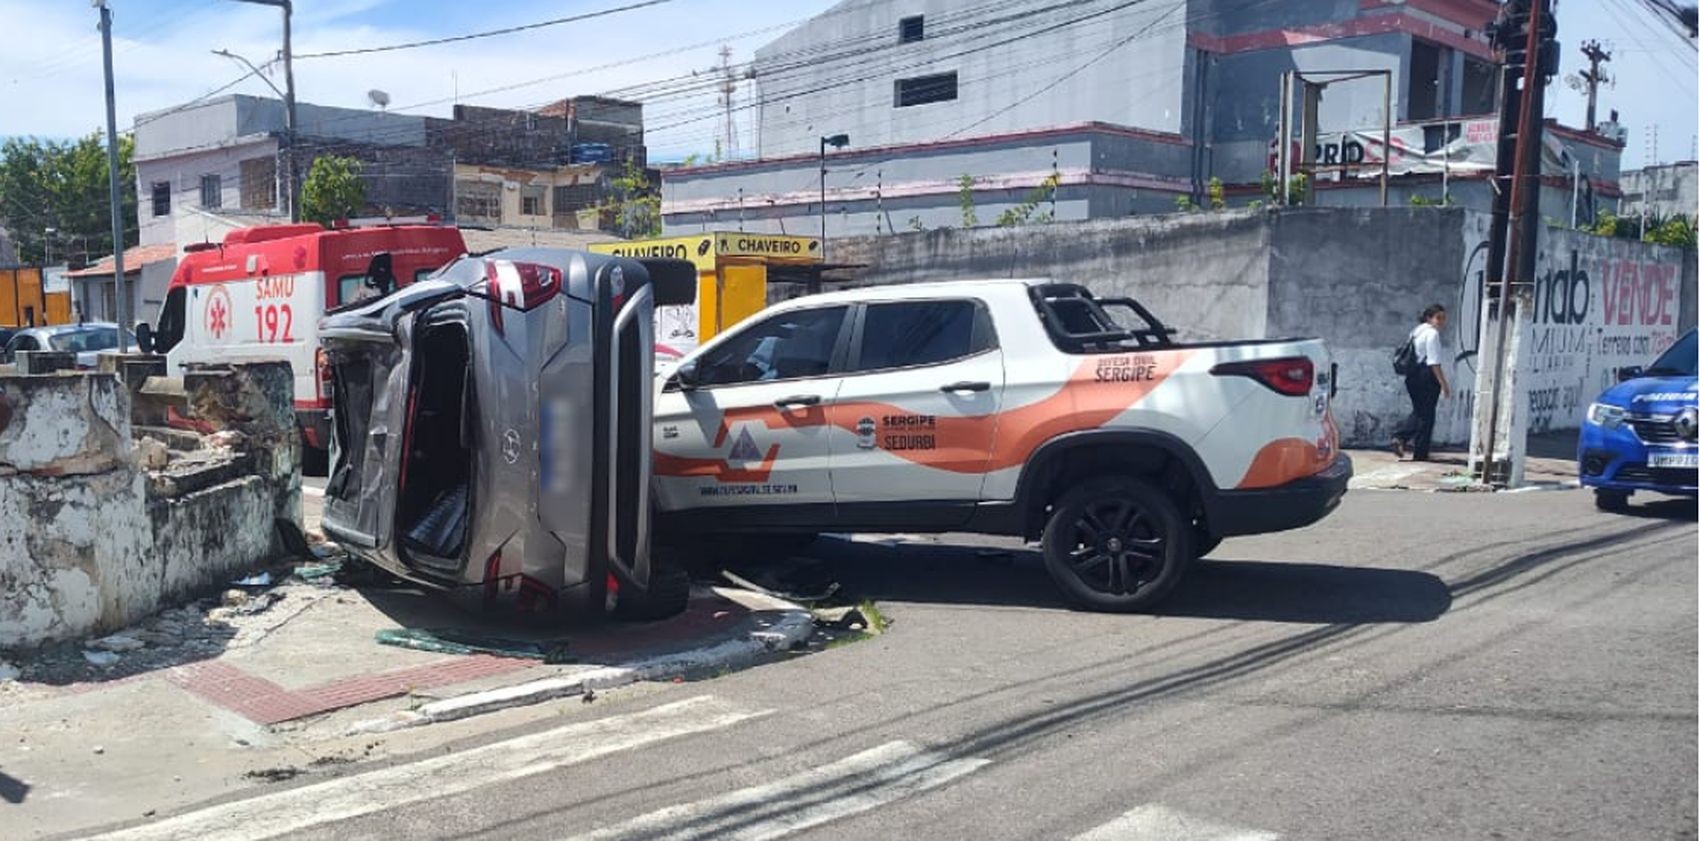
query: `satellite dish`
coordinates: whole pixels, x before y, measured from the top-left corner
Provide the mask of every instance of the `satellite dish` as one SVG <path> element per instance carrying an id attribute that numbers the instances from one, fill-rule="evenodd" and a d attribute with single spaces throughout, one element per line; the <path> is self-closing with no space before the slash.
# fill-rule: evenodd
<path id="1" fill-rule="evenodd" d="M 367 97 L 372 106 L 381 109 L 387 108 L 390 103 L 390 96 L 387 92 L 376 89 L 368 90 Z"/>

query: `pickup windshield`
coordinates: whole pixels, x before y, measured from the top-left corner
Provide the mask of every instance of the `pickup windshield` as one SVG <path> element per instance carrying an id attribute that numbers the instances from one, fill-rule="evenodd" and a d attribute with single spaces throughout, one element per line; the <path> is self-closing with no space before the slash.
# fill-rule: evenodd
<path id="1" fill-rule="evenodd" d="M 1054 345 L 1065 353 L 1109 352 L 1136 349 L 1156 349 L 1172 347 L 1174 330 L 1161 322 L 1141 304 L 1131 298 L 1097 298 L 1085 287 L 1074 284 L 1045 284 L 1032 287 L 1030 293 L 1036 310 Z"/>

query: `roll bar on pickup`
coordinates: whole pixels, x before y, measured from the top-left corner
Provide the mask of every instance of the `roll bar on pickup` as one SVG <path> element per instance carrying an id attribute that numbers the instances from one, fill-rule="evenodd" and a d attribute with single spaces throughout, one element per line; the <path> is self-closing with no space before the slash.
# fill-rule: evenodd
<path id="1" fill-rule="evenodd" d="M 1081 353 L 1097 350 L 1127 350 L 1130 343 L 1140 349 L 1160 349 L 1174 346 L 1175 329 L 1167 326 L 1139 302 L 1130 297 L 1098 298 L 1082 285 L 1065 283 L 1032 285 L 1030 292 L 1036 311 L 1055 345 L 1064 352 Z M 1129 309 L 1144 326 L 1127 326 L 1110 314 L 1109 308 Z"/>

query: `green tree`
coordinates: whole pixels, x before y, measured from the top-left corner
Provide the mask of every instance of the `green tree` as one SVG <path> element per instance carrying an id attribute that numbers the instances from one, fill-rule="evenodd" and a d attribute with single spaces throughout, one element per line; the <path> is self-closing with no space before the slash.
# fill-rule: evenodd
<path id="1" fill-rule="evenodd" d="M 11 234 L 20 259 L 26 263 L 41 263 L 48 254 L 46 229 L 55 229 L 51 249 L 55 262 L 70 252 L 87 252 L 91 260 L 112 253 L 109 180 L 104 134 L 96 132 L 74 141 L 55 141 L 13 136 L 0 146 L 0 217 Z M 124 246 L 137 244 L 136 181 L 131 136 L 119 137 L 119 166 Z"/>
<path id="2" fill-rule="evenodd" d="M 1195 203 L 1190 195 L 1180 194 L 1175 197 L 1174 204 L 1178 212 L 1192 212 L 1198 210 L 1198 205 Z"/>
<path id="3" fill-rule="evenodd" d="M 659 236 L 662 232 L 661 199 L 660 192 L 650 178 L 648 172 L 633 159 L 627 158 L 621 174 L 610 180 L 611 198 L 604 206 L 605 212 L 612 216 L 615 230 L 625 238 L 645 238 Z"/>
<path id="4" fill-rule="evenodd" d="M 365 184 L 361 176 L 361 164 L 356 158 L 346 156 L 326 155 L 315 158 L 301 189 L 301 216 L 304 220 L 327 225 L 338 219 L 345 219 L 358 214 L 365 204 Z"/>
<path id="5" fill-rule="evenodd" d="M 963 229 L 978 226 L 978 219 L 974 204 L 974 177 L 964 172 L 958 179 L 958 197 Z"/>
<path id="6" fill-rule="evenodd" d="M 1210 209 L 1214 211 L 1224 210 L 1226 206 L 1225 191 L 1225 186 L 1219 177 L 1211 177 L 1207 184 L 1207 193 Z"/>

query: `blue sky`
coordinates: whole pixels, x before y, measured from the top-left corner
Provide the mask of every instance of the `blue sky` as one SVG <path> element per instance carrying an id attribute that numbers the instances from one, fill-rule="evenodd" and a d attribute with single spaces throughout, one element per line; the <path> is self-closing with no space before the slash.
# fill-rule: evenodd
<path id="1" fill-rule="evenodd" d="M 829 7 L 833 0 L 676 0 L 657 6 L 531 32 L 393 53 L 296 61 L 297 88 L 302 101 L 365 108 L 368 89 L 388 91 L 394 110 L 446 116 L 458 91 L 461 102 L 508 107 L 534 106 L 573 94 L 602 93 L 710 68 L 722 43 L 732 47 L 737 62 L 796 22 Z M 1572 126 L 1582 122 L 1583 99 L 1561 80 L 1582 65 L 1578 45 L 1587 36 L 1612 45 L 1617 86 L 1602 93 L 1601 117 L 1616 107 L 1631 132 L 1624 158 L 1625 167 L 1641 165 L 1652 126 L 1658 125 L 1658 157 L 1666 161 L 1691 158 L 1698 123 L 1695 51 L 1629 0 L 1562 0 L 1559 13 L 1565 64 L 1549 95 L 1549 114 Z M 236 78 L 242 68 L 209 52 L 224 47 L 260 63 L 275 53 L 280 35 L 277 10 L 225 0 L 108 0 L 114 11 L 120 126 L 128 126 L 134 114 L 176 105 Z M 0 20 L 9 32 L 7 48 L 0 52 L 0 136 L 31 134 L 55 137 L 78 135 L 103 125 L 100 49 L 93 8 L 80 0 L 0 0 Z M 441 0 L 296 0 L 295 48 L 298 54 L 424 39 L 539 21 L 624 4 L 632 0 L 445 2 Z M 718 124 L 712 92 L 649 102 L 646 111 L 654 157 L 666 159 L 713 151 Z M 233 90 L 267 95 L 269 87 L 251 78 Z"/>

